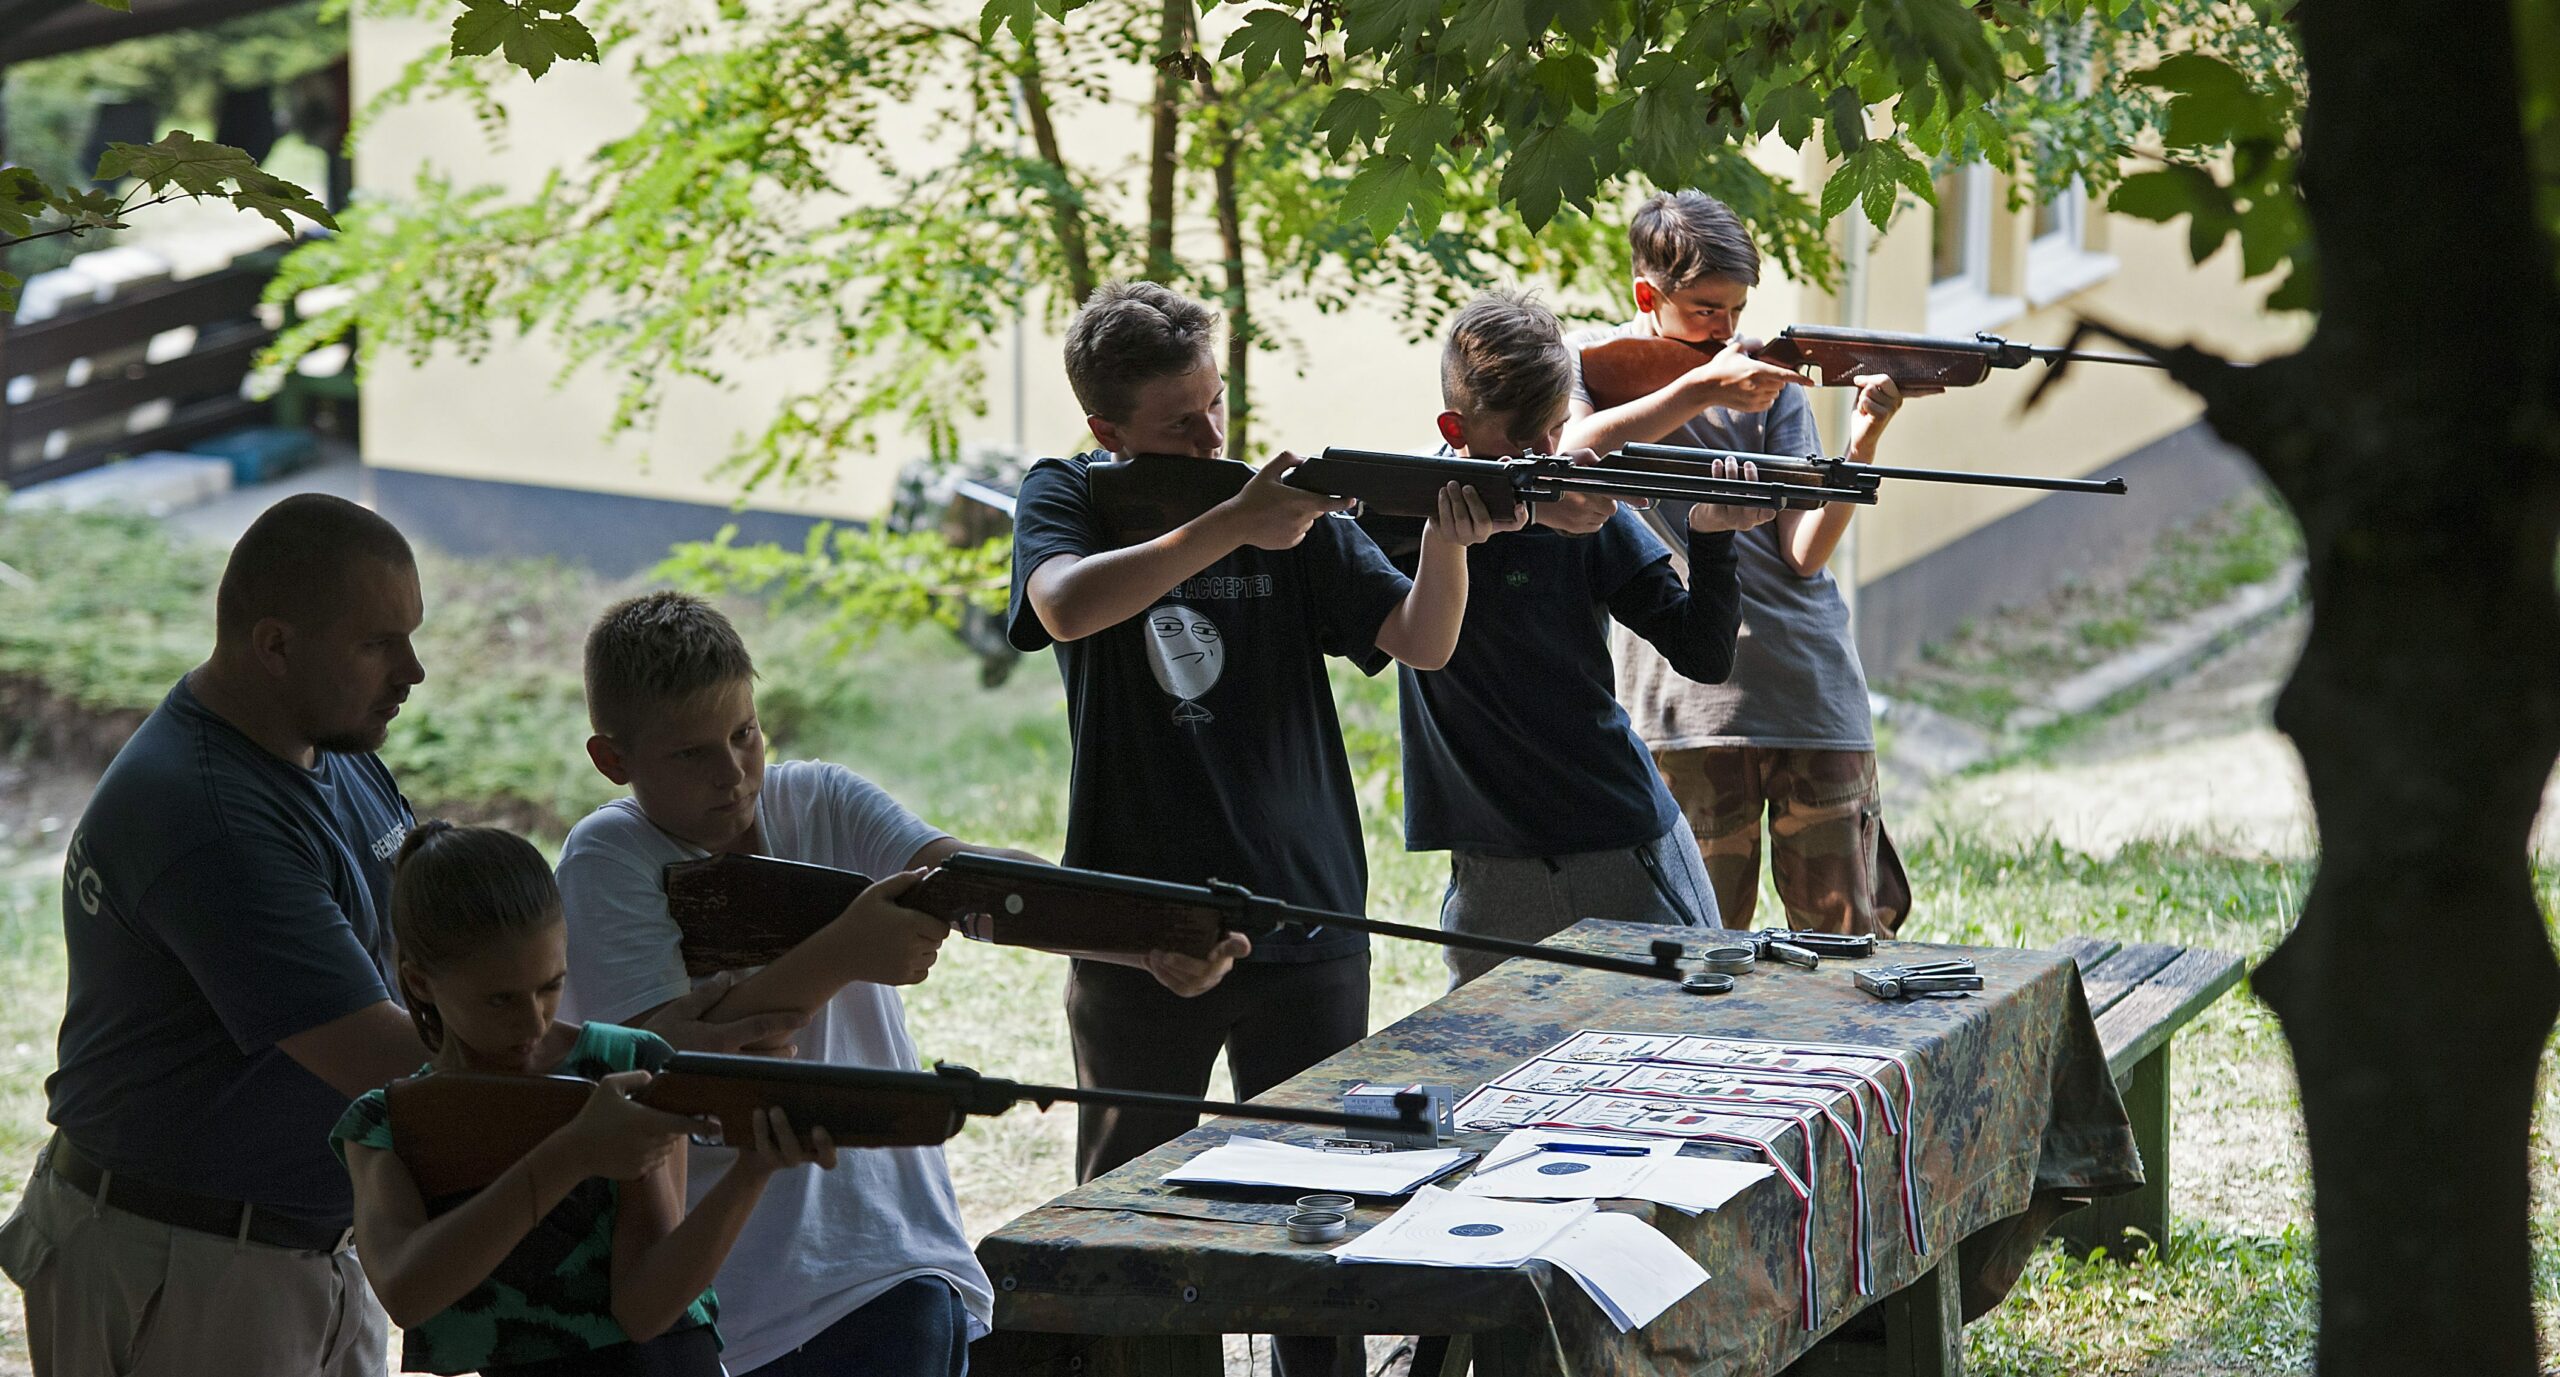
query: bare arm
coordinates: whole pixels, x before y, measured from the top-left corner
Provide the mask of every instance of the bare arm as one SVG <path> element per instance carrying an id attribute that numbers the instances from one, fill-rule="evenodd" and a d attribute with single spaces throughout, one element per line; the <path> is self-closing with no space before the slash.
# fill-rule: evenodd
<path id="1" fill-rule="evenodd" d="M 809 1016 L 848 983 L 915 984 L 925 979 L 950 928 L 942 920 L 896 904 L 896 897 L 915 884 L 924 872 L 913 869 L 878 880 L 862 892 L 838 917 L 765 966 L 737 981 L 708 1013 L 726 1020 L 780 1012 Z"/>
<path id="2" fill-rule="evenodd" d="M 408 1015 L 387 999 L 278 1041 L 277 1048 L 350 1100 L 414 1072 L 430 1057 Z"/>
<path id="3" fill-rule="evenodd" d="M 1853 504 L 1833 503 L 1817 509 L 1789 511 L 1778 516 L 1779 547 L 1790 568 L 1801 578 L 1810 578 L 1824 570 L 1844 536 L 1857 509 Z M 1874 463 L 1882 433 L 1905 399 L 1891 375 L 1870 374 L 1855 379 L 1860 389 L 1851 424 L 1851 433 L 1844 457 L 1855 464 Z"/>
<path id="4" fill-rule="evenodd" d="M 1713 405 L 1741 412 L 1759 412 L 1771 407 L 1787 385 L 1813 385 L 1813 380 L 1795 371 L 1757 360 L 1740 347 L 1728 347 L 1678 380 L 1653 393 L 1604 410 L 1577 397 L 1570 405 L 1560 448 L 1587 448 L 1604 453 L 1631 443 L 1656 443 Z"/>
<path id="5" fill-rule="evenodd" d="M 1288 488 L 1278 480 L 1304 461 L 1286 452 L 1262 466 L 1241 493 L 1182 526 L 1148 542 L 1094 555 L 1058 554 L 1039 565 L 1025 582 L 1025 596 L 1052 640 L 1077 641 L 1145 613 L 1173 587 L 1242 546 L 1287 550 L 1303 539 L 1312 520 L 1350 504 Z"/>
<path id="6" fill-rule="evenodd" d="M 348 1143 L 347 1165 L 355 1195 L 355 1232 L 360 1263 L 390 1317 L 404 1328 L 413 1327 L 450 1307 L 489 1277 L 540 1221 L 588 1176 L 643 1175 L 672 1161 L 681 1172 L 681 1142 L 692 1121 L 630 1102 L 628 1092 L 647 1081 L 647 1073 L 623 1073 L 602 1083 L 578 1118 L 553 1133 L 484 1188 L 450 1211 L 430 1219 L 413 1177 L 392 1151 Z"/>
<path id="7" fill-rule="evenodd" d="M 1438 512 L 1426 524 L 1411 589 L 1381 624 L 1375 642 L 1377 648 L 1407 666 L 1428 672 L 1444 667 L 1454 652 L 1463 620 L 1468 589 L 1467 547 L 1481 542 L 1499 531 L 1519 529 L 1528 520 L 1525 506 L 1509 522 L 1495 523 L 1476 490 L 1452 482 L 1443 486 L 1437 500 Z"/>

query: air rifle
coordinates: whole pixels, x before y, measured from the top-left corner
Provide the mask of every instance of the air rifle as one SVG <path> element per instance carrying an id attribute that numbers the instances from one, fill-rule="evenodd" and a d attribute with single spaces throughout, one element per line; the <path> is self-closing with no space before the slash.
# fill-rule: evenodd
<path id="1" fill-rule="evenodd" d="M 1435 515 L 1438 492 L 1451 481 L 1474 488 L 1495 520 L 1509 520 L 1523 504 L 1551 500 L 1570 492 L 1589 492 L 1621 499 L 1648 499 L 1785 509 L 1814 507 L 1831 501 L 1873 502 L 1873 495 L 1805 483 L 1716 477 L 1703 462 L 1690 467 L 1653 461 L 1634 468 L 1615 465 L 1578 466 L 1559 456 L 1487 459 L 1328 447 L 1282 478 L 1284 485 L 1312 494 L 1361 502 L 1365 514 L 1419 518 Z M 1175 529 L 1240 493 L 1255 471 L 1239 461 L 1141 453 L 1097 463 L 1089 470 L 1092 500 L 1105 528 L 1122 544 L 1135 544 Z"/>
<path id="2" fill-rule="evenodd" d="M 1288 904 L 1224 882 L 1188 885 L 965 852 L 948 857 L 897 898 L 900 905 L 948 921 L 964 936 L 997 944 L 1063 951 L 1138 955 L 1159 950 L 1205 958 L 1229 930 L 1257 937 L 1282 926 L 1339 928 L 1631 975 L 1679 980 L 1680 942 L 1657 940 L 1648 961 L 1382 921 Z M 856 873 L 767 857 L 724 854 L 666 866 L 663 881 L 691 975 L 767 963 L 835 919 L 871 881 Z"/>
<path id="3" fill-rule="evenodd" d="M 1700 468 L 1717 459 L 1752 462 L 1760 473 L 1840 495 L 1834 500 L 1873 503 L 1884 479 L 1893 479 L 2009 487 L 2085 493 L 2124 494 L 2129 489 L 2121 476 L 2096 480 L 1860 464 L 1838 457 L 1791 457 L 1738 451 L 1658 444 L 1629 444 L 1608 456 L 1607 463 L 1631 469 L 1653 464 Z"/>
<path id="4" fill-rule="evenodd" d="M 1823 385 L 1850 386 L 1859 377 L 1881 372 L 1905 389 L 1966 387 L 1982 382 L 1992 368 L 2017 369 L 2030 362 L 2086 362 L 2163 367 L 2157 360 L 2135 355 L 2097 353 L 2014 342 L 1982 331 L 1969 340 L 1837 327 L 1800 325 L 1787 327 L 1770 340 L 1746 348 L 1755 358 L 1810 375 Z M 1633 336 L 1586 345 L 1579 359 L 1586 388 L 1599 408 L 1618 406 L 1661 390 L 1703 363 L 1724 346 L 1716 342 L 1693 343 L 1656 336 Z"/>
<path id="5" fill-rule="evenodd" d="M 1023 1084 L 946 1063 L 924 1072 L 701 1053 L 678 1053 L 633 1096 L 635 1101 L 666 1112 L 716 1121 L 721 1142 L 733 1147 L 752 1145 L 756 1111 L 779 1106 L 800 1132 L 823 1126 L 838 1147 L 863 1148 L 934 1145 L 955 1136 L 970 1115 L 993 1116 L 1026 1101 L 1044 1109 L 1057 1102 L 1148 1108 L 1343 1128 L 1371 1134 L 1431 1132 L 1432 1124 L 1425 1095 L 1397 1095 L 1395 1116 L 1224 1102 L 1146 1092 Z M 394 1149 L 428 1201 L 479 1189 L 580 1113 L 597 1084 L 577 1077 L 435 1072 L 394 1081 L 386 1090 Z"/>

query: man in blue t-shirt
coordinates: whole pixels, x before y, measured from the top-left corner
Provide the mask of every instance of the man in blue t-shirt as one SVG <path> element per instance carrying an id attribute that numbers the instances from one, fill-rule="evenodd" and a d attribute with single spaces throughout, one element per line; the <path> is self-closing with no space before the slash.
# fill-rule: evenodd
<path id="1" fill-rule="evenodd" d="M 1386 656 L 1426 668 L 1445 663 L 1455 643 L 1467 592 L 1465 548 L 1495 529 L 1473 492 L 1445 490 L 1411 580 L 1396 571 L 1336 502 L 1277 482 L 1300 461 L 1285 454 L 1266 464 L 1237 497 L 1163 535 L 1129 544 L 1101 518 L 1089 475 L 1101 453 L 1035 465 L 1018 494 L 1009 638 L 1024 652 L 1054 644 L 1066 690 L 1074 748 L 1065 863 L 1186 884 L 1222 879 L 1295 903 L 1357 914 L 1365 909 L 1367 877 L 1361 830 L 1323 657 L 1336 654 L 1376 667 Z M 1071 1034 L 1082 1083 L 1199 1096 L 1223 1047 L 1241 1097 L 1251 1098 L 1366 1034 L 1368 946 L 1360 933 L 1321 929 L 1264 936 L 1216 989 L 1186 1000 L 1131 967 L 1077 960 L 1067 993 Z M 1213 350 L 1216 313 L 1153 283 L 1112 283 L 1097 291 L 1069 323 L 1066 346 L 1069 381 L 1105 451 L 1216 460 L 1224 442 L 1224 386 Z M 1085 1108 L 1079 1113 L 1078 1178 L 1101 1175 L 1192 1126 L 1191 1114 Z"/>
<path id="2" fill-rule="evenodd" d="M 1732 665 L 1739 614 L 1732 532 L 1767 521 L 1768 511 L 1710 505 L 1689 508 L 1691 570 L 1685 587 L 1667 548 L 1630 509 L 1603 495 L 1573 494 L 1539 507 L 1533 525 L 1491 538 L 1468 551 L 1471 593 L 1458 646 L 1445 668 L 1400 672 L 1408 849 L 1451 851 L 1451 873 L 1440 920 L 1449 931 L 1537 942 L 1586 917 L 1716 927 L 1719 913 L 1697 847 L 1614 693 L 1606 627 L 1612 617 L 1651 644 L 1684 676 L 1720 681 Z M 1440 433 L 1451 452 L 1484 459 L 1555 453 L 1576 371 L 1554 315 L 1523 295 L 1499 291 L 1482 294 L 1454 318 L 1442 353 Z M 1453 989 L 1490 969 L 1501 957 L 1456 948 L 1443 950 Z M 1408 546 L 1409 522 L 1373 517 L 1363 521 L 1392 553 Z M 1747 467 L 1726 465 L 1719 474 L 1750 477 Z"/>
<path id="3" fill-rule="evenodd" d="M 412 818 L 375 749 L 422 670 L 410 643 L 423 612 L 408 544 L 387 521 L 343 499 L 304 494 L 272 506 L 239 540 L 218 586 L 215 651 L 171 690 L 106 771 L 69 844 L 62 898 L 70 984 L 48 1104 L 56 1132 L 0 1238 L 0 1267 L 25 1290 L 29 1340 L 38 1373 L 178 1372 L 373 1373 L 383 1367 L 386 1322 L 346 1247 L 351 1194 L 325 1136 L 352 1096 L 415 1069 L 425 1054 L 406 1016 L 389 1001 L 388 865 Z"/>

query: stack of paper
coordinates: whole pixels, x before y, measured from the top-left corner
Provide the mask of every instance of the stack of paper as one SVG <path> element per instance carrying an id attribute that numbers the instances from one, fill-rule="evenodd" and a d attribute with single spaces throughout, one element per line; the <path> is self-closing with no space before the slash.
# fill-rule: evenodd
<path id="1" fill-rule="evenodd" d="M 1453 1170 L 1476 1155 L 1464 1149 L 1437 1149 L 1372 1153 L 1335 1153 L 1235 1134 L 1226 1143 L 1202 1153 L 1164 1177 L 1169 1183 L 1261 1186 L 1362 1195 L 1401 1196 Z"/>
<path id="2" fill-rule="evenodd" d="M 1523 1129 L 1509 1133 L 1455 1193 L 1467 1196 L 1544 1200 L 1631 1199 L 1652 1201 L 1692 1214 L 1717 1208 L 1757 1180 L 1774 1174 L 1766 1165 L 1680 1155 L 1681 1140 Z M 1645 1155 L 1632 1157 L 1552 1151 L 1549 1144 L 1642 1148 Z"/>
<path id="3" fill-rule="evenodd" d="M 1632 1216 L 1600 1212 L 1591 1203 L 1543 1204 L 1467 1196 L 1428 1186 L 1389 1220 L 1333 1252 L 1341 1262 L 1392 1262 L 1455 1267 L 1511 1267 L 1533 1259 L 1547 1261 L 1572 1276 L 1622 1333 L 1643 1326 L 1708 1279 L 1709 1273 L 1658 1231 Z"/>

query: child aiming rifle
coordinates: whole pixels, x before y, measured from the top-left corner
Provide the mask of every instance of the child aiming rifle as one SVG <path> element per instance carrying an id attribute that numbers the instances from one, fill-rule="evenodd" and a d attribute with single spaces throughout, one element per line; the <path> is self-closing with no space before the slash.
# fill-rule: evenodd
<path id="1" fill-rule="evenodd" d="M 685 1139 L 698 1123 L 630 1101 L 671 1049 L 646 1031 L 555 1019 L 566 972 L 566 929 L 550 868 L 533 845 L 502 831 L 429 822 L 411 831 L 396 862 L 390 908 L 405 1004 L 433 1059 L 423 1071 L 570 1075 L 597 1081 L 582 1112 L 485 1187 L 460 1199 L 427 1199 L 397 1152 L 385 1090 L 370 1091 L 352 1104 L 330 1135 L 352 1178 L 357 1251 L 369 1283 L 405 1334 L 405 1370 L 529 1377 L 720 1377 L 712 1277 L 774 1172 L 794 1164 L 834 1165 L 835 1150 L 821 1129 L 804 1146 L 778 1109 L 757 1115 L 753 1142 L 687 1213 Z"/>

